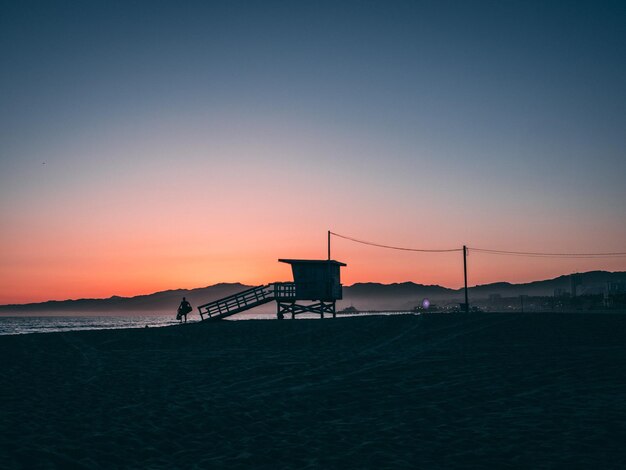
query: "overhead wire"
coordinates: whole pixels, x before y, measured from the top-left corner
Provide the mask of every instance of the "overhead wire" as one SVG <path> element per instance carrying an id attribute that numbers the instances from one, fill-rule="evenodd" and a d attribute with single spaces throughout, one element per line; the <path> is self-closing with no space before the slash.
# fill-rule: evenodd
<path id="1" fill-rule="evenodd" d="M 458 252 L 463 250 L 462 248 L 448 249 L 424 249 L 401 247 L 387 245 L 361 240 L 351 237 L 343 235 L 330 231 L 331 235 L 358 243 L 382 248 L 404 251 L 421 252 Z"/>
<path id="2" fill-rule="evenodd" d="M 585 253 L 566 253 L 544 252 L 534 252 L 512 251 L 470 247 L 466 247 L 468 251 L 488 254 L 510 256 L 532 257 L 553 258 L 569 258 L 573 259 L 588 258 L 599 258 L 622 257 L 626 257 L 626 252 L 607 252 Z M 389 245 L 367 241 L 329 231 L 330 234 L 340 238 L 362 244 L 381 248 L 404 251 L 417 252 L 439 253 L 446 252 L 458 252 L 463 251 L 463 248 L 445 249 L 427 249 L 403 247 Z"/>
<path id="3" fill-rule="evenodd" d="M 539 252 L 528 252 L 514 251 L 498 250 L 468 247 L 469 250 L 482 253 L 500 255 L 531 257 L 558 258 L 596 258 L 619 257 L 626 257 L 626 252 L 615 252 L 593 253 L 561 253 Z"/>

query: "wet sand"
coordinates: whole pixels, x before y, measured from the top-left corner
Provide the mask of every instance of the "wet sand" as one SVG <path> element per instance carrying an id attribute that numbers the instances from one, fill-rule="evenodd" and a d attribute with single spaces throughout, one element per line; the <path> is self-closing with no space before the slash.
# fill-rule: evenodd
<path id="1" fill-rule="evenodd" d="M 319 320 L 215 322 L 154 329 L 75 332 L 0 337 L 0 468 L 327 468 L 625 468 L 626 455 L 626 314 L 432 314 L 417 316 L 360 317 Z"/>

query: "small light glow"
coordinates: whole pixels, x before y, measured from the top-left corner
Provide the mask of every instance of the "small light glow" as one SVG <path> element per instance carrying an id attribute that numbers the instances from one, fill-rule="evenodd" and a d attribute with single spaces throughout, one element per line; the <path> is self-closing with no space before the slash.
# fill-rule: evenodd
<path id="1" fill-rule="evenodd" d="M 424 298 L 422 305 L 423 309 L 428 309 L 430 305 L 430 302 L 428 298 Z"/>

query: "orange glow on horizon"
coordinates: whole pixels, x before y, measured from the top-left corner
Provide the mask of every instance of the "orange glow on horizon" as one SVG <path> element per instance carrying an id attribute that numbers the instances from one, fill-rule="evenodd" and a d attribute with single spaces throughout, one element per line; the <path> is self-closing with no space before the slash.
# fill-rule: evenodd
<path id="1" fill-rule="evenodd" d="M 219 243 L 214 239 L 212 250 L 198 239 L 165 251 L 160 242 L 129 244 L 126 248 L 110 240 L 110 253 L 94 250 L 101 242 L 73 240 L 73 245 L 57 255 L 63 262 L 58 262 L 50 256 L 48 266 L 36 261 L 37 254 L 33 254 L 32 262 L 13 268 L 2 288 L 0 304 L 23 303 L 83 298 L 105 298 L 115 295 L 127 297 L 180 288 L 192 289 L 224 282 L 256 285 L 277 281 L 287 281 L 291 279 L 290 267 L 276 261 L 280 257 L 325 259 L 326 246 L 311 237 L 291 241 L 289 246 L 284 234 L 271 245 L 267 239 L 255 250 L 253 244 L 242 236 L 231 238 L 232 245 L 226 245 L 226 238 Z M 393 283 L 410 281 L 421 284 L 436 284 L 452 288 L 460 288 L 463 284 L 462 253 L 408 253 L 355 245 L 350 242 L 334 239 L 332 257 L 349 264 L 342 272 L 343 285 L 365 282 Z M 624 270 L 624 259 L 600 259 L 566 260 L 514 258 L 488 255 L 470 251 L 468 258 L 468 274 L 470 286 L 502 281 L 517 283 L 553 278 L 564 274 L 594 270 Z M 232 246 L 243 246 L 241 250 L 235 251 Z M 90 256 L 83 256 L 91 250 Z"/>
<path id="2" fill-rule="evenodd" d="M 105 162 L 98 173 L 76 155 L 42 172 L 28 169 L 29 186 L 14 186 L 12 196 L 20 203 L 17 208 L 3 200 L 4 226 L 0 238 L 0 304 L 147 294 L 168 289 L 202 287 L 226 281 L 254 285 L 290 279 L 289 267 L 277 262 L 277 258 L 326 258 L 326 229 L 389 245 L 429 248 L 459 248 L 463 245 L 500 249 L 570 251 L 621 251 L 626 227 L 610 213 L 596 212 L 594 221 L 603 231 L 581 226 L 575 212 L 556 215 L 554 207 L 531 200 L 485 201 L 479 193 L 467 193 L 468 205 L 481 204 L 481 211 L 469 212 L 458 205 L 456 195 L 441 190 L 436 175 L 417 184 L 413 176 L 421 174 L 418 162 L 398 169 L 374 158 L 382 149 L 340 139 L 335 135 L 320 134 L 320 145 L 309 148 L 288 133 L 243 144 L 234 136 L 226 136 L 223 150 L 215 149 L 199 136 L 193 146 L 189 141 L 173 138 L 162 142 L 150 132 L 143 146 L 130 142 L 102 143 L 94 157 Z M 461 253 L 425 254 L 400 252 L 354 244 L 347 240 L 332 238 L 332 257 L 349 264 L 343 271 L 344 286 L 359 282 L 412 282 L 458 288 L 463 285 Z M 600 269 L 617 271 L 626 269 L 626 259 L 559 260 L 500 257 L 469 252 L 468 277 L 470 286 L 500 281 L 523 282 L 550 278 L 569 273 Z M 126 155 L 130 151 L 153 156 L 149 165 L 127 160 Z M 292 134 L 312 145 L 310 137 L 301 128 Z M 82 166 L 82 178 L 71 177 L 76 165 Z M 186 151 L 185 165 L 172 156 Z M 442 169 L 438 179 L 450 176 Z M 218 173 L 220 178 L 203 178 Z"/>

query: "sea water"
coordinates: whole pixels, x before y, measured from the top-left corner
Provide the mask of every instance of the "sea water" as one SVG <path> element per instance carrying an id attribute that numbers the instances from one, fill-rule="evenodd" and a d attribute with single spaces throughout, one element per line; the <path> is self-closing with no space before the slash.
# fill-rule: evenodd
<path id="1" fill-rule="evenodd" d="M 119 329 L 132 328 L 162 327 L 180 324 L 171 314 L 159 314 L 95 315 L 84 315 L 60 316 L 56 315 L 40 316 L 0 316 L 0 335 L 6 335 L 59 332 L 82 330 Z M 276 319 L 276 314 L 257 312 L 244 312 L 225 319 L 229 321 L 246 320 L 265 320 Z M 408 312 L 370 312 L 360 315 L 377 315 L 405 314 Z M 191 314 L 188 319 L 188 323 L 200 321 L 198 314 Z M 319 318 L 319 315 L 311 314 L 298 315 L 298 319 L 313 318 Z"/>
<path id="2" fill-rule="evenodd" d="M 15 316 L 0 316 L 0 335 L 59 332 L 67 331 L 136 328 L 174 326 L 180 323 L 172 314 L 157 314 L 95 315 L 91 314 L 81 315 L 77 314 L 69 316 L 52 315 L 42 316 L 29 316 L 25 315 Z M 235 315 L 226 320 L 270 319 L 276 319 L 276 314 L 248 312 Z M 199 317 L 196 313 L 188 315 L 188 323 L 200 321 Z"/>
<path id="3" fill-rule="evenodd" d="M 127 315 L 83 315 L 61 316 L 54 315 L 44 316 L 0 316 L 0 335 L 4 335 L 57 332 L 83 330 L 120 329 L 129 328 L 160 327 L 180 324 L 173 315 L 168 314 L 136 315 L 129 314 Z M 264 319 L 275 318 L 275 315 L 251 314 L 246 315 L 242 314 L 233 316 L 230 320 L 256 319 Z M 187 323 L 192 323 L 201 319 L 196 315 L 190 315 Z"/>
<path id="4" fill-rule="evenodd" d="M 132 328 L 159 327 L 173 325 L 179 323 L 171 315 L 167 316 L 160 315 L 110 316 L 77 315 L 75 316 L 0 316 L 0 335 L 58 332 L 66 331 Z"/>

